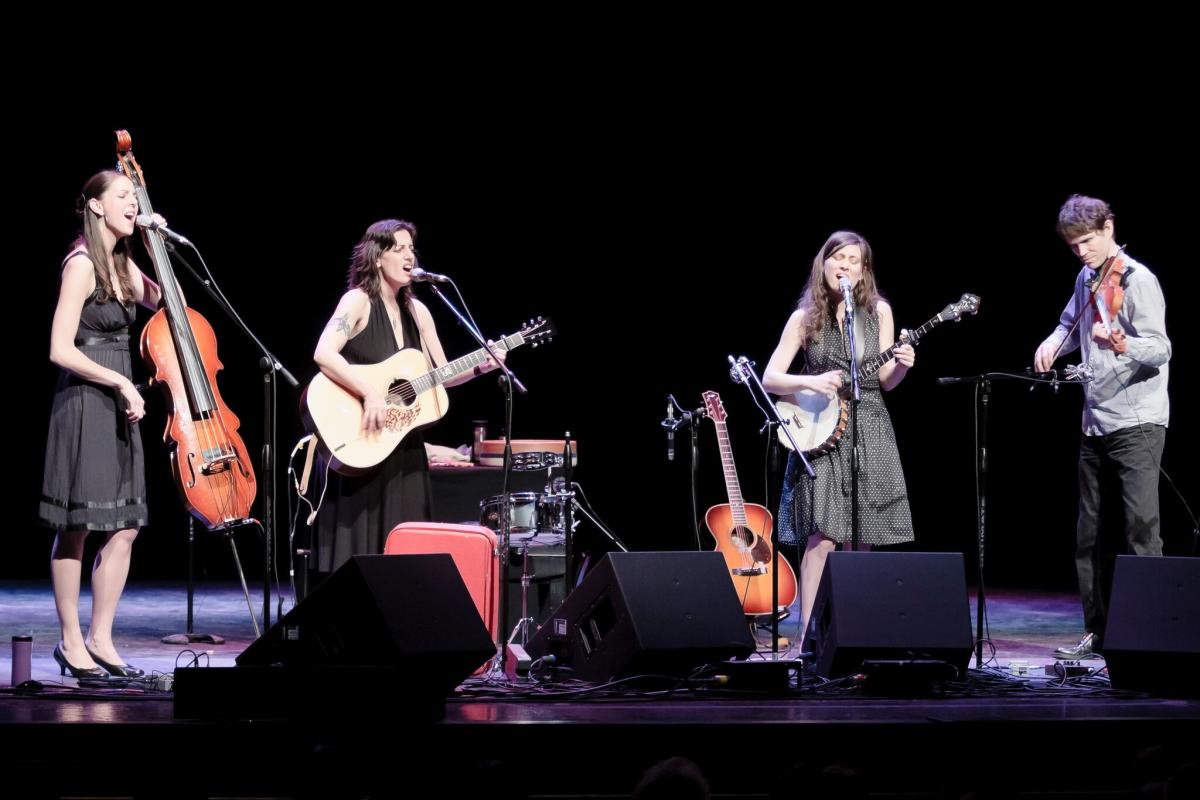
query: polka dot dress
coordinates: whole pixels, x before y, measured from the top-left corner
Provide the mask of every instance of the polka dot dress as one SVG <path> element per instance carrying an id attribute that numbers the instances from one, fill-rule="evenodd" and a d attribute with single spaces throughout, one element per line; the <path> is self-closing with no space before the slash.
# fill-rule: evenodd
<path id="1" fill-rule="evenodd" d="M 909 503 L 893 428 L 884 404 L 877 374 L 861 380 L 861 400 L 858 411 L 859 439 L 861 458 L 858 483 L 860 542 L 875 545 L 892 545 L 914 540 Z M 833 451 L 811 459 L 816 478 L 809 479 L 794 453 L 789 458 L 778 516 L 778 537 L 781 542 L 798 544 L 802 549 L 811 533 L 818 532 L 839 543 L 851 541 L 851 458 L 850 433 L 848 429 Z M 806 374 L 819 374 L 836 369 L 849 370 L 848 348 L 845 335 L 825 330 L 820 339 L 809 342 L 803 353 Z M 864 315 L 863 361 L 873 360 L 879 353 L 879 323 L 877 314 Z"/>

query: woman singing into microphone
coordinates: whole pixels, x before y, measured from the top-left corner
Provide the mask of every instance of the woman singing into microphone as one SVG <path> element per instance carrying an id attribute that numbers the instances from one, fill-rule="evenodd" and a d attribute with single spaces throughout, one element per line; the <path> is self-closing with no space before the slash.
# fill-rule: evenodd
<path id="1" fill-rule="evenodd" d="M 779 395 L 807 389 L 837 399 L 850 370 L 877 356 L 895 343 L 892 308 L 877 292 L 871 247 L 860 234 L 841 230 L 830 236 L 813 261 L 806 289 L 789 320 L 764 372 L 764 388 Z M 851 543 L 851 444 L 847 435 L 829 452 L 810 459 L 816 478 L 809 480 L 795 454 L 789 458 L 778 517 L 779 541 L 804 547 L 799 569 L 803 642 L 828 552 Z M 877 545 L 890 545 L 914 540 L 911 516 L 892 425 L 879 389 L 890 390 L 900 383 L 916 360 L 913 346 L 906 344 L 896 347 L 894 359 L 860 382 L 861 396 L 858 413 L 859 470 L 859 549 Z M 851 358 L 844 324 L 846 309 L 838 285 L 845 277 L 853 291 L 856 354 Z M 798 353 L 802 355 L 799 373 L 790 372 Z"/>
<path id="2" fill-rule="evenodd" d="M 416 265 L 415 226 L 405 221 L 390 219 L 373 223 L 353 250 L 348 287 L 320 338 L 313 358 L 323 373 L 363 399 L 363 425 L 368 433 L 382 429 L 388 409 L 383 392 L 364 384 L 348 366 L 380 363 L 403 348 L 421 349 L 434 368 L 447 363 L 430 310 L 412 295 L 412 272 Z M 317 521 L 317 567 L 320 574 L 334 571 L 353 555 L 381 553 L 389 531 L 400 522 L 430 520 L 432 500 L 428 466 L 429 460 L 464 461 L 468 458 L 448 447 L 426 444 L 418 430 L 404 437 L 384 462 L 369 474 L 348 477 L 322 468 L 329 482 Z M 498 367 L 491 359 L 473 372 L 445 382 L 446 387 L 456 385 Z"/>

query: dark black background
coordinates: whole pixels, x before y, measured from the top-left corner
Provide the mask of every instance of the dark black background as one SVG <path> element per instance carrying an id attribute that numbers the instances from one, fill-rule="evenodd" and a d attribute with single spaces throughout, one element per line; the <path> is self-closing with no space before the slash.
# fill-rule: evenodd
<path id="1" fill-rule="evenodd" d="M 1025 368 L 1066 302 L 1079 265 L 1053 230 L 1058 207 L 1073 191 L 1104 197 L 1117 212 L 1117 239 L 1158 275 L 1168 299 L 1173 413 L 1163 466 L 1194 507 L 1197 427 L 1185 389 L 1197 362 L 1193 324 L 1197 158 L 1174 68 L 1117 85 L 1084 80 L 1052 65 L 1041 78 L 1013 84 L 1001 72 L 953 82 L 951 61 L 899 77 L 881 68 L 865 85 L 836 86 L 793 79 L 804 67 L 784 57 L 740 67 L 658 62 L 620 71 L 611 63 L 567 71 L 531 60 L 496 72 L 481 68 L 435 87 L 387 73 L 317 82 L 314 69 L 264 66 L 251 76 L 218 69 L 189 86 L 188 104 L 166 102 L 156 91 L 120 102 L 73 102 L 48 87 L 33 96 L 9 150 L 20 223 L 8 266 L 13 310 L 10 421 L 18 433 L 9 464 L 12 549 L 0 568 L 4 577 L 41 577 L 51 536 L 35 518 L 54 369 L 46 357 L 59 265 L 75 231 L 74 200 L 87 176 L 114 163 L 112 130 L 128 127 L 156 210 L 200 246 L 220 285 L 255 331 L 303 382 L 313 375 L 312 349 L 343 288 L 350 249 L 370 222 L 389 216 L 414 221 L 424 267 L 454 276 L 486 334 L 510 333 L 530 316 L 549 315 L 561 333 L 549 348 L 516 350 L 510 361 L 531 392 L 517 400 L 513 433 L 522 438 L 574 435 L 580 440 L 578 477 L 599 513 L 633 549 L 693 547 L 685 436 L 670 464 L 660 423 L 668 392 L 694 407 L 706 388 L 722 393 L 746 500 L 763 502 L 762 419 L 744 389 L 729 382 L 725 356 L 746 354 L 763 368 L 805 281 L 815 252 L 835 228 L 858 229 L 874 245 L 878 282 L 900 325 L 916 326 L 968 290 L 983 297 L 979 316 L 935 330 L 920 346 L 916 368 L 888 398 L 911 496 L 918 549 L 975 552 L 972 391 L 934 385 L 936 377 Z M 995 582 L 1060 588 L 1071 586 L 1080 392 L 996 384 L 991 413 L 989 572 Z M 179 578 L 185 569 L 184 522 L 161 441 L 164 404 L 155 398 L 144 423 L 152 521 L 135 548 L 132 578 Z M 218 386 L 256 457 L 263 440 L 258 354 L 188 278 L 187 298 L 215 327 L 225 368 Z M 451 390 L 451 411 L 427 436 L 450 446 L 468 442 L 472 418 L 501 422 L 501 397 L 491 377 Z M 1190 553 L 1192 525 L 1168 482 L 1162 482 L 1163 533 L 1168 553 Z M 715 439 L 708 425 L 700 436 L 701 508 L 725 500 Z M 444 309 L 421 287 L 451 358 L 474 348 Z M 280 446 L 284 457 L 300 434 L 296 391 L 280 387 Z M 201 568 L 209 577 L 232 575 L 224 545 L 208 540 L 200 549 Z M 253 533 L 239 534 L 248 568 L 260 568 Z M 279 479 L 278 535 L 287 535 L 285 482 Z"/>

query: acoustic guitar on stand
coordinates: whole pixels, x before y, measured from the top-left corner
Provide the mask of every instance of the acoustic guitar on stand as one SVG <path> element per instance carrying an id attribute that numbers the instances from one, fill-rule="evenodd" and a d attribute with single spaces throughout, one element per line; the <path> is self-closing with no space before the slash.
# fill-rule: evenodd
<path id="1" fill-rule="evenodd" d="M 773 551 L 770 541 L 773 528 L 773 516 L 762 504 L 744 503 L 726 425 L 726 414 L 717 392 L 703 392 L 705 409 L 716 428 L 729 502 L 711 507 L 705 517 L 707 527 L 717 543 L 715 549 L 723 554 L 745 615 L 772 614 L 772 577 Z M 778 561 L 778 611 L 794 603 L 797 593 L 797 579 L 789 562 L 781 557 Z"/>

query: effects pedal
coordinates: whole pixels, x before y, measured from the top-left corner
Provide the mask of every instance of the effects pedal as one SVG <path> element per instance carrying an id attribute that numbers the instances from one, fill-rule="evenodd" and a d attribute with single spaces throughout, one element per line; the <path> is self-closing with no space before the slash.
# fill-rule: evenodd
<path id="1" fill-rule="evenodd" d="M 1094 672 L 1092 668 L 1075 660 L 1061 660 L 1051 664 L 1045 665 L 1044 670 L 1046 676 L 1064 678 L 1086 677 Z"/>
<path id="2" fill-rule="evenodd" d="M 506 648 L 505 657 L 505 672 L 510 680 L 527 679 L 532 660 L 526 650 L 520 645 L 513 643 L 509 643 Z"/>

